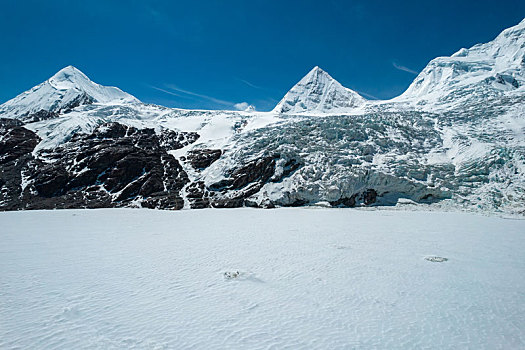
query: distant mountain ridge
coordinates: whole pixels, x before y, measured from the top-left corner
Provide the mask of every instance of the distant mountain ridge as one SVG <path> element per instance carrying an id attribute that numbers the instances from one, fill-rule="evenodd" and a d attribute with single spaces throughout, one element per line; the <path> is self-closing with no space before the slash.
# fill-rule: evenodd
<path id="1" fill-rule="evenodd" d="M 439 57 L 431 61 L 415 79 L 406 91 L 391 101 L 412 101 L 428 103 L 439 103 L 459 96 L 448 96 L 458 90 L 470 88 L 474 85 L 483 88 L 489 88 L 497 92 L 517 89 L 525 85 L 525 19 L 517 25 L 505 30 L 489 43 L 476 45 L 469 49 L 463 48 L 449 57 Z M 56 73 L 53 77 L 16 97 L 0 106 L 0 116 L 23 119 L 25 116 L 42 111 L 53 113 L 70 110 L 78 106 L 93 103 L 109 104 L 130 103 L 141 103 L 137 98 L 115 87 L 102 86 L 91 81 L 84 73 L 72 66 L 68 66 Z M 318 113 L 345 113 L 364 106 L 369 102 L 376 104 L 383 101 L 368 101 L 356 92 L 343 86 L 317 65 L 295 85 L 287 93 L 271 112 L 283 114 Z"/>
<path id="2" fill-rule="evenodd" d="M 402 95 L 387 101 L 368 100 L 339 83 L 321 68 L 315 67 L 289 91 L 271 112 L 184 110 L 146 104 L 117 88 L 98 85 L 73 66 L 66 67 L 49 79 L 0 106 L 0 210 L 52 208 L 139 207 L 166 209 L 251 206 L 260 207 L 315 205 L 346 207 L 378 205 L 423 205 L 433 208 L 478 210 L 525 216 L 525 24 L 525 20 L 504 31 L 491 42 L 460 50 L 450 57 L 440 57 L 431 61 Z"/>

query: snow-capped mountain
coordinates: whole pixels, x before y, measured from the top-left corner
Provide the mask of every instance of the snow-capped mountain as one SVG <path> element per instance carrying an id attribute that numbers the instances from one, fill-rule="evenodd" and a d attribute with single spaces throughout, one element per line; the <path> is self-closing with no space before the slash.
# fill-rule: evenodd
<path id="1" fill-rule="evenodd" d="M 154 208 L 255 207 L 291 206 L 319 204 L 330 206 L 393 205 L 405 203 L 503 212 L 525 215 L 525 21 L 502 32 L 494 41 L 458 51 L 450 57 L 441 57 L 431 61 L 403 95 L 388 101 L 368 101 L 340 84 L 317 66 L 291 89 L 272 112 L 183 110 L 145 104 L 118 89 L 99 86 L 73 67 L 67 67 L 45 82 L 0 106 L 0 209 L 138 206 Z"/>
<path id="2" fill-rule="evenodd" d="M 354 91 L 343 86 L 322 69 L 316 66 L 292 88 L 274 108 L 273 112 L 280 113 L 296 114 L 305 112 L 310 113 L 334 113 L 347 112 L 351 109 L 362 106 L 365 102 L 364 98 Z"/>
<path id="3" fill-rule="evenodd" d="M 93 82 L 83 73 L 79 70 L 72 66 L 68 66 L 58 72 L 48 80 L 21 94 L 0 106 L 0 117 L 17 118 L 26 121 L 31 121 L 53 117 L 71 110 L 76 107 L 93 103 L 108 104 L 137 103 L 140 101 L 132 96 L 115 87 L 106 87 Z"/>
<path id="4" fill-rule="evenodd" d="M 433 109 L 437 104 L 452 108 L 465 103 L 474 103 L 478 100 L 484 100 L 489 96 L 500 96 L 505 92 L 524 89 L 525 81 L 525 19 L 515 26 L 505 30 L 492 41 L 485 44 L 477 44 L 469 49 L 463 48 L 449 57 L 439 57 L 431 61 L 416 78 L 406 91 L 394 100 L 403 101 L 410 101 L 420 105 L 429 104 Z"/>

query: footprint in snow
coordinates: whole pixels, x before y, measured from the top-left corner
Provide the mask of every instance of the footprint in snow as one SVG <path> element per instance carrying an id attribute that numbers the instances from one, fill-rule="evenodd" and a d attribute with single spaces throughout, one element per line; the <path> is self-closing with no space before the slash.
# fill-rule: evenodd
<path id="1" fill-rule="evenodd" d="M 436 256 L 428 256 L 430 257 L 425 257 L 425 260 L 432 262 L 444 262 L 448 261 L 448 258 Z"/>
<path id="2" fill-rule="evenodd" d="M 248 281 L 259 282 L 263 282 L 263 281 L 256 277 L 254 273 L 248 272 L 243 272 L 236 270 L 234 271 L 229 271 L 223 272 L 223 278 L 227 281 L 236 280 L 243 281 L 250 280 Z"/>
<path id="3" fill-rule="evenodd" d="M 236 279 L 240 277 L 241 275 L 239 271 L 235 271 L 231 272 L 228 271 L 223 273 L 223 277 L 227 280 Z"/>

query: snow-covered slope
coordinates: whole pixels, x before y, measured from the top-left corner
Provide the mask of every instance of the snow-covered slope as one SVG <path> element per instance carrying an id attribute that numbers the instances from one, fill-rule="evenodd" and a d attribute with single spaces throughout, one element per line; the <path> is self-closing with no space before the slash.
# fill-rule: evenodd
<path id="1" fill-rule="evenodd" d="M 71 110 L 76 107 L 93 103 L 108 104 L 137 103 L 140 101 L 132 96 L 115 87 L 106 87 L 93 82 L 84 74 L 73 66 L 69 66 L 62 69 L 49 79 L 27 91 L 8 101 L 0 106 L 0 117 L 17 118 L 24 120 L 31 120 L 46 119 Z"/>
<path id="2" fill-rule="evenodd" d="M 486 100 L 490 96 L 500 96 L 505 92 L 517 90 L 524 91 L 525 79 L 525 18 L 521 23 L 505 30 L 492 41 L 485 44 L 477 44 L 469 49 L 463 48 L 449 57 L 439 57 L 431 61 L 416 78 L 407 90 L 395 100 L 400 101 L 408 101 L 421 105 L 426 105 L 430 108 L 455 108 L 466 103 L 470 104 Z"/>
<path id="3" fill-rule="evenodd" d="M 307 112 L 308 113 L 334 113 L 347 112 L 350 110 L 363 105 L 366 101 L 359 94 L 343 86 L 322 69 L 316 66 L 292 88 L 274 108 L 273 112 L 278 113 L 295 114 Z"/>
<path id="4" fill-rule="evenodd" d="M 164 184 L 163 198 L 168 187 L 182 190 L 172 195 L 184 199 L 184 203 L 162 202 L 154 208 L 188 208 L 254 206 L 263 207 L 309 205 L 321 202 L 332 206 L 393 205 L 406 202 L 489 211 L 499 211 L 524 215 L 525 191 L 525 97 L 524 20 L 516 26 L 504 31 L 493 41 L 462 50 L 453 56 L 432 60 L 403 95 L 390 101 L 367 101 L 354 92 L 343 87 L 317 66 L 293 88 L 272 112 L 182 110 L 141 103 L 125 93 L 94 84 L 81 73 L 71 68 L 0 107 L 4 115 L 24 120 L 24 127 L 0 119 L 0 147 L 7 155 L 0 155 L 0 192 L 0 208 L 19 208 L 22 203 L 33 208 L 84 206 L 152 206 L 146 194 L 159 197 L 160 184 Z M 140 178 L 129 176 L 129 195 L 122 201 L 104 180 L 111 169 L 127 169 L 121 160 L 124 153 L 128 159 L 140 160 L 154 171 L 164 168 L 163 173 L 144 172 Z M 41 193 L 61 193 L 58 199 L 40 198 L 38 188 L 49 188 Z M 90 151 L 96 146 L 105 153 L 103 162 Z M 82 103 L 66 103 L 68 94 L 76 95 Z M 181 182 L 174 185 L 166 175 L 177 173 Z M 101 204 L 92 198 L 95 192 L 108 200 Z M 41 108 L 54 112 L 28 114 Z M 52 192 L 62 188 L 71 188 L 69 193 Z M 46 176 L 39 170 L 50 165 Z M 10 159 L 12 163 L 1 164 L 2 159 Z M 109 135 L 106 140 L 100 140 L 100 135 Z M 112 179 L 122 178 L 114 174 Z"/>

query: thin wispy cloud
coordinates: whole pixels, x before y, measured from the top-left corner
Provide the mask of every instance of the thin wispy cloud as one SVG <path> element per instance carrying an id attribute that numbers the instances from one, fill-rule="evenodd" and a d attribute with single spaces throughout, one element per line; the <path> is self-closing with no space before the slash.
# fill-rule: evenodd
<path id="1" fill-rule="evenodd" d="M 176 86 L 171 84 L 167 84 L 166 86 L 170 91 L 174 91 L 180 93 L 196 97 L 213 102 L 219 104 L 226 106 L 232 106 L 236 103 L 215 98 L 214 97 L 205 95 L 190 91 L 179 88 Z"/>
<path id="2" fill-rule="evenodd" d="M 246 80 L 238 78 L 238 80 L 251 87 L 257 89 L 263 89 L 263 88 L 254 84 L 253 84 L 250 82 Z"/>
<path id="3" fill-rule="evenodd" d="M 171 95 L 183 98 L 185 98 L 186 97 L 179 94 L 163 89 L 152 85 L 147 85 L 151 88 L 165 93 Z"/>
<path id="4" fill-rule="evenodd" d="M 357 91 L 359 94 L 371 99 L 378 100 L 379 100 L 379 98 L 375 96 L 361 91 Z"/>
<path id="5" fill-rule="evenodd" d="M 420 73 L 407 67 L 402 65 L 397 64 L 396 62 L 392 62 L 393 67 L 399 70 L 407 72 L 416 75 Z"/>
<path id="6" fill-rule="evenodd" d="M 147 85 L 151 88 L 173 96 L 176 96 L 181 98 L 197 100 L 205 100 L 210 101 L 217 104 L 229 107 L 234 107 L 232 109 L 245 111 L 246 110 L 255 110 L 255 106 L 249 104 L 245 102 L 236 103 L 224 100 L 219 99 L 206 95 L 201 94 L 183 89 L 179 88 L 172 84 L 165 84 L 166 89 L 151 85 Z"/>

